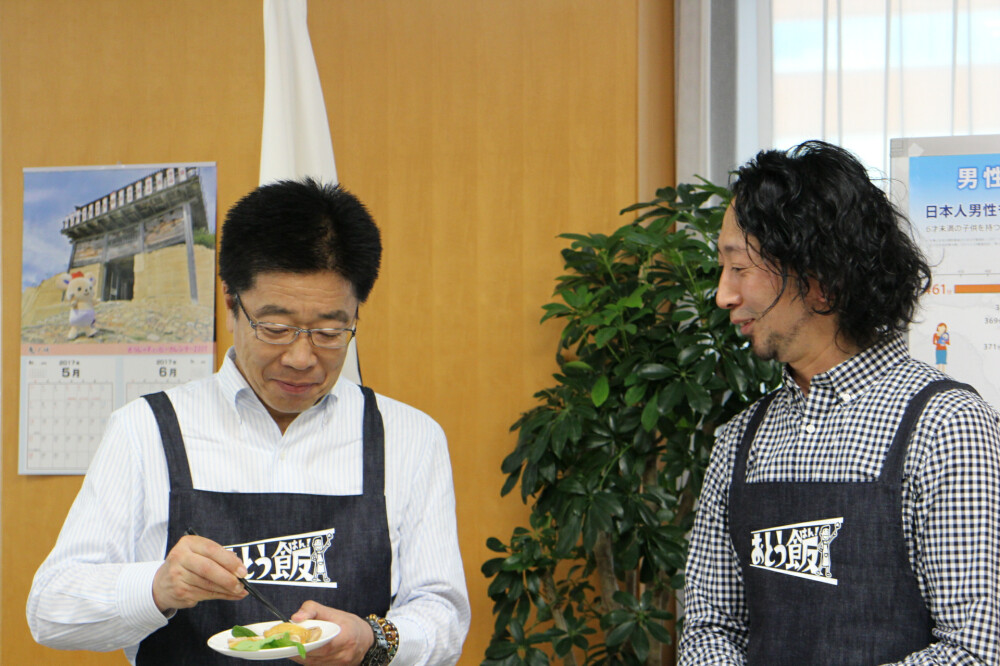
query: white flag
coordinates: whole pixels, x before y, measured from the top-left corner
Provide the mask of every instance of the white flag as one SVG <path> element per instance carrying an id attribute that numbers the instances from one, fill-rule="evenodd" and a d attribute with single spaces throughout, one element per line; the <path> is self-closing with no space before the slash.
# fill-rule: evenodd
<path id="1" fill-rule="evenodd" d="M 259 183 L 264 184 L 278 180 L 311 177 L 321 182 L 338 183 L 330 132 L 322 90 L 308 32 L 306 0 L 263 0 L 265 52 L 265 94 Z M 352 339 L 342 372 L 344 378 L 359 384 L 361 380 L 356 344 Z"/>

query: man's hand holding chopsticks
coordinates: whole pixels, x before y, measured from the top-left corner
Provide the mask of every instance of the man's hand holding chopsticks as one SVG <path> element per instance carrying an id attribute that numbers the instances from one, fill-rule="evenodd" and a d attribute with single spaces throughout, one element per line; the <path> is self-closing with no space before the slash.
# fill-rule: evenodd
<path id="1" fill-rule="evenodd" d="M 247 594 L 239 579 L 247 575 L 247 571 L 239 557 L 215 542 L 200 536 L 187 535 L 181 538 L 169 552 L 164 562 L 155 574 L 153 585 L 154 600 L 158 608 L 165 613 L 172 609 L 194 607 L 198 602 L 210 599 L 222 599 L 235 601 L 245 598 Z"/>

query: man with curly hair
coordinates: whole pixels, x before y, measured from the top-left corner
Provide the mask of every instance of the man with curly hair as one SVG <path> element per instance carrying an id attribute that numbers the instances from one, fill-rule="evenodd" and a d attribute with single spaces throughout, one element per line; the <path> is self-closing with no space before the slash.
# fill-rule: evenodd
<path id="1" fill-rule="evenodd" d="M 910 235 L 907 222 L 852 154 L 825 142 L 809 141 L 787 151 L 765 150 L 738 171 L 717 245 L 722 272 L 716 298 L 756 355 L 783 363 L 783 384 L 728 423 L 719 434 L 702 491 L 688 561 L 680 664 L 999 664 L 1000 655 L 1000 416 L 969 387 L 955 382 L 935 368 L 909 357 L 904 335 L 930 282 L 930 267 Z"/>

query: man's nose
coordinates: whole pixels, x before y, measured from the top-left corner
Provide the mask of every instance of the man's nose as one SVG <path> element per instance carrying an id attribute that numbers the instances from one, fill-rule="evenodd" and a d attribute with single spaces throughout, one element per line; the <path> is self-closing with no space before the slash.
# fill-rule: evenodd
<path id="1" fill-rule="evenodd" d="M 739 294 L 732 283 L 732 279 L 727 276 L 727 272 L 724 268 L 720 275 L 716 296 L 716 302 L 718 306 L 723 309 L 734 309 L 739 303 Z"/>
<path id="2" fill-rule="evenodd" d="M 315 349 L 309 337 L 309 334 L 301 331 L 294 341 L 287 346 L 282 358 L 283 362 L 288 366 L 297 369 L 306 369 L 312 366 L 316 361 Z"/>

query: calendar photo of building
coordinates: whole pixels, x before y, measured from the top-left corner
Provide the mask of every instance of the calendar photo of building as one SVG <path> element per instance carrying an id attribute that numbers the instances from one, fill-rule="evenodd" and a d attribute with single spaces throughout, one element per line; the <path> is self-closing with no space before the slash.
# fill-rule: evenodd
<path id="1" fill-rule="evenodd" d="M 161 166 L 72 170 L 25 170 L 25 263 L 22 288 L 22 344 L 88 344 L 153 342 L 211 342 L 214 338 L 215 232 L 215 165 L 167 165 Z M 89 292 L 84 296 L 77 285 L 85 282 Z M 64 206 L 60 216 L 52 217 L 57 205 Z M 68 201 L 75 191 L 81 198 Z"/>

